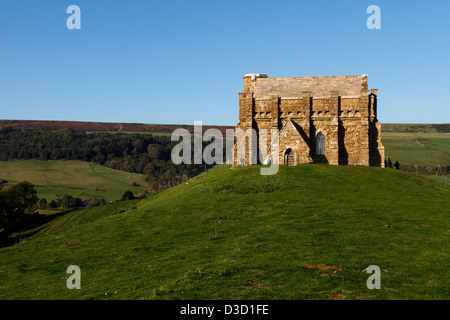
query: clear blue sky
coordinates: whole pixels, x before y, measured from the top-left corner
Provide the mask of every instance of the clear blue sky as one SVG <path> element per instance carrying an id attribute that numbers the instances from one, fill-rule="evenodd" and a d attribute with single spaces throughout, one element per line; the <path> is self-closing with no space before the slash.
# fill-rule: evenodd
<path id="1" fill-rule="evenodd" d="M 1 0 L 0 8 L 0 119 L 74 120 L 83 121 L 191 124 L 200 119 L 204 124 L 235 125 L 238 121 L 238 92 L 242 91 L 243 74 L 255 72 L 274 77 L 369 74 L 369 88 L 379 88 L 379 120 L 383 123 L 450 123 L 450 1 L 355 0 L 351 1 L 226 1 L 70 0 Z M 66 8 L 73 3 L 81 8 L 81 30 L 68 30 Z M 366 8 L 373 3 L 381 8 L 381 30 L 368 30 Z"/>

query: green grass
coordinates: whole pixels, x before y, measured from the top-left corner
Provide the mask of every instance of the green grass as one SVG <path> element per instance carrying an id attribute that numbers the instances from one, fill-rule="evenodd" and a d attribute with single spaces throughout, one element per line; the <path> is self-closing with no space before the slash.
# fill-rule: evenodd
<path id="1" fill-rule="evenodd" d="M 127 189 L 135 193 L 143 193 L 147 188 L 144 175 L 136 174 L 115 170 L 91 163 L 79 161 L 50 161 L 28 160 L 18 160 L 16 161 L 0 161 L 0 178 L 8 181 L 8 184 L 14 184 L 26 180 L 37 186 L 37 190 L 39 198 L 45 198 L 49 201 L 55 199 L 59 195 L 67 194 L 84 199 L 96 197 L 103 198 L 108 201 L 118 200 Z M 140 185 L 138 186 L 132 186 L 133 181 Z"/>
<path id="2" fill-rule="evenodd" d="M 450 164 L 450 133 L 440 133 L 432 132 L 428 133 L 406 132 L 388 132 L 382 131 L 382 142 L 386 149 L 386 160 L 389 156 L 394 162 L 398 160 L 400 164 L 427 166 L 433 167 L 439 165 L 445 166 Z"/>
<path id="3" fill-rule="evenodd" d="M 445 176 L 439 176 L 433 175 L 429 175 L 428 177 L 435 180 L 439 181 L 447 185 L 449 185 L 450 183 L 450 178 Z"/>
<path id="4" fill-rule="evenodd" d="M 450 299 L 450 253 L 447 246 L 450 241 L 450 210 L 448 204 L 450 189 L 437 181 L 396 170 L 348 166 L 302 165 L 295 167 L 282 167 L 276 176 L 260 176 L 258 166 L 239 168 L 216 168 L 152 198 L 112 204 L 63 214 L 43 226 L 24 232 L 30 237 L 21 243 L 0 250 L 0 299 Z M 66 285 L 66 268 L 77 264 L 81 269 L 81 290 L 67 290 Z M 370 265 L 378 265 L 381 269 L 381 290 L 370 290 L 365 286 L 369 274 L 363 271 Z"/>

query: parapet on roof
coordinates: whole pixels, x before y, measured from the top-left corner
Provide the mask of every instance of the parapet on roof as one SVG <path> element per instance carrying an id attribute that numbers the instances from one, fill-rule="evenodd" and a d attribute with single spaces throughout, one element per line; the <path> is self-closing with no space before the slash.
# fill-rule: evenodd
<path id="1" fill-rule="evenodd" d="M 251 78 L 252 82 L 251 91 L 255 99 L 264 99 L 269 98 L 273 95 L 277 95 L 282 98 L 301 97 L 303 91 L 311 91 L 311 96 L 315 98 L 326 98 L 330 97 L 330 91 L 338 91 L 340 96 L 344 98 L 357 98 L 361 97 L 361 93 L 367 91 L 368 85 L 367 75 L 343 76 L 330 76 L 308 77 L 290 77 L 270 78 L 262 74 L 248 74 L 243 78 Z"/>

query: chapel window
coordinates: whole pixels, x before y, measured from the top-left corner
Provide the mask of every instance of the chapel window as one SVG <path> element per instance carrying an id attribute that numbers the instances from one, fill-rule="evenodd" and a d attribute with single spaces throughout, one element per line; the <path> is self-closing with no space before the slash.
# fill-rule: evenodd
<path id="1" fill-rule="evenodd" d="M 316 155 L 325 155 L 325 136 L 321 133 L 319 133 L 316 138 Z"/>

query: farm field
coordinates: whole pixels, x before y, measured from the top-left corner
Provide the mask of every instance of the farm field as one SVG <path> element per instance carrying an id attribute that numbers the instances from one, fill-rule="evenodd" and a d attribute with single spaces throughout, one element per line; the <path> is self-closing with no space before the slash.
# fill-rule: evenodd
<path id="1" fill-rule="evenodd" d="M 130 173 L 112 169 L 92 163 L 80 161 L 74 161 L 52 160 L 45 161 L 35 160 L 15 160 L 11 161 L 0 161 L 0 179 L 6 180 L 8 184 L 15 184 L 24 180 L 31 182 L 36 186 L 38 197 L 47 199 L 47 201 L 56 199 L 57 195 L 69 194 L 82 199 L 96 198 L 103 198 L 108 201 L 119 200 L 124 192 L 128 190 L 134 193 L 143 193 L 147 188 L 147 184 L 145 180 L 145 175 Z M 140 186 L 132 186 L 133 182 Z"/>
<path id="2" fill-rule="evenodd" d="M 393 162 L 398 160 L 400 164 L 416 165 L 423 166 L 445 166 L 450 165 L 450 132 L 438 132 L 430 125 L 417 125 L 395 124 L 382 124 L 382 142 L 386 149 L 386 160 L 389 156 Z"/>

